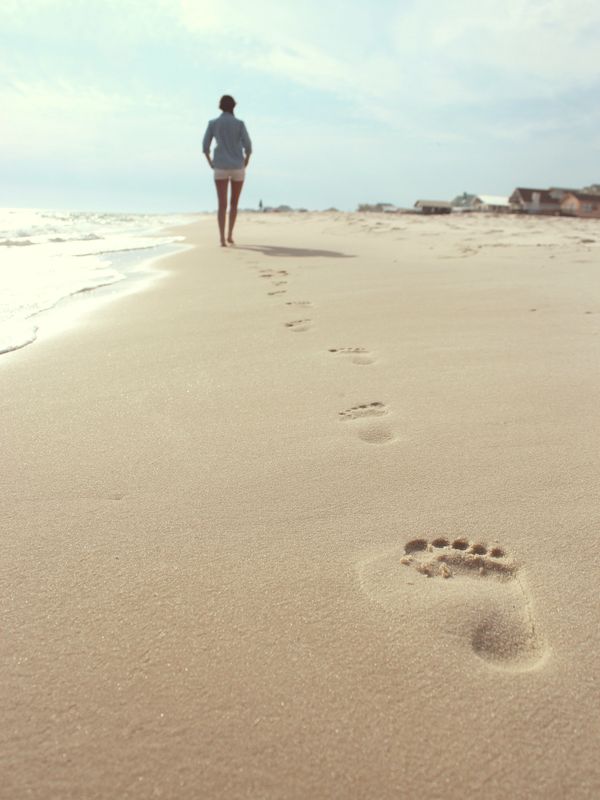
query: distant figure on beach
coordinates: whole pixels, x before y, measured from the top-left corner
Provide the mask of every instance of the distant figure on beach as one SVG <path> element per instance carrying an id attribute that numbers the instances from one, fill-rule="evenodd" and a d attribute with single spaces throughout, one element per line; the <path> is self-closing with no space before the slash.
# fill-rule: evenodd
<path id="1" fill-rule="evenodd" d="M 245 176 L 245 168 L 248 164 L 252 150 L 252 144 L 244 123 L 235 117 L 234 110 L 236 103 L 232 96 L 223 95 L 218 106 L 222 112 L 220 116 L 209 121 L 203 141 L 203 151 L 213 172 L 218 196 L 218 221 L 221 243 L 224 248 L 228 244 L 234 244 L 233 231 L 236 219 L 238 203 Z M 228 186 L 231 180 L 228 232 L 226 240 L 225 236 Z M 217 141 L 212 159 L 210 149 L 213 138 Z"/>

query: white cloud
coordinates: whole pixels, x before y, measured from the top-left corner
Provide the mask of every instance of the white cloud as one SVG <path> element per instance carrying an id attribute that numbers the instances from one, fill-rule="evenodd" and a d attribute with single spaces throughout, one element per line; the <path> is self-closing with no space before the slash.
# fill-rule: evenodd
<path id="1" fill-rule="evenodd" d="M 0 129 L 0 150 L 12 158 L 41 159 L 64 158 L 66 153 L 73 160 L 99 159 L 106 158 L 109 153 L 116 159 L 134 161 L 167 153 L 176 143 L 170 139 L 188 140 L 197 134 L 197 128 L 191 114 L 163 96 L 140 92 L 135 95 L 102 91 L 96 88 L 62 80 L 29 82 L 12 80 L 0 88 L 0 105 L 9 123 Z M 160 130 L 159 137 L 150 134 Z"/>
<path id="2" fill-rule="evenodd" d="M 439 108 L 542 95 L 550 96 L 600 80 L 600 61 L 597 57 L 597 37 L 600 33 L 600 4 L 595 0 L 502 0 L 442 0 L 393 2 L 389 0 L 344 2 L 305 0 L 299 4 L 269 0 L 151 0 L 87 0 L 85 17 L 90 21 L 83 31 L 81 19 L 75 23 L 74 33 L 92 37 L 95 19 L 99 25 L 99 36 L 106 37 L 108 29 L 117 43 L 163 41 L 186 34 L 202 48 L 202 61 L 250 71 L 341 97 L 357 115 L 369 116 L 405 131 L 412 126 L 406 117 Z M 58 0 L 2 0 L 0 20 L 33 25 L 37 14 L 53 9 L 62 25 L 67 24 L 64 3 Z"/>
<path id="3" fill-rule="evenodd" d="M 365 41 L 372 33 L 359 25 L 359 16 L 347 9 L 342 15 L 338 4 L 318 4 L 313 0 L 297 5 L 266 0 L 257 0 L 250 6 L 241 0 L 224 0 L 208 9 L 192 0 L 180 0 L 180 21 L 190 32 L 204 38 L 214 58 L 238 62 L 241 66 L 293 81 L 301 85 L 341 94 L 353 92 L 360 96 L 377 96 L 395 83 L 388 69 L 392 64 L 373 48 L 365 55 Z"/>
<path id="4" fill-rule="evenodd" d="M 382 106 L 387 99 L 405 102 L 470 103 L 489 97 L 490 80 L 495 94 L 507 97 L 556 92 L 590 84 L 600 78 L 596 33 L 600 33 L 600 4 L 595 0 L 503 0 L 460 0 L 425 3 L 395 4 L 392 14 L 388 3 L 370 5 L 365 3 L 325 4 L 309 0 L 297 5 L 266 0 L 254 0 L 251 6 L 241 0 L 223 0 L 217 5 L 179 0 L 180 23 L 195 35 L 206 40 L 215 59 L 237 60 L 243 67 L 344 96 L 353 96 L 360 106 Z"/>
<path id="5" fill-rule="evenodd" d="M 49 9 L 56 8 L 59 6 L 60 0 L 4 0 L 0 6 L 0 19 L 4 23 L 12 21 L 18 22 Z"/>
<path id="6" fill-rule="evenodd" d="M 554 89 L 588 82 L 600 78 L 600 62 L 597 57 L 597 38 L 590 33 L 600 33 L 600 5 L 594 0 L 574 0 L 568 4 L 561 0 L 504 0 L 503 4 L 492 0 L 456 0 L 451 4 L 441 4 L 432 14 L 422 6 L 400 15 L 396 22 L 395 38 L 399 51 L 410 52 L 431 51 L 442 65 L 457 66 L 483 67 L 518 76 L 526 85 L 529 80 L 552 81 Z"/>

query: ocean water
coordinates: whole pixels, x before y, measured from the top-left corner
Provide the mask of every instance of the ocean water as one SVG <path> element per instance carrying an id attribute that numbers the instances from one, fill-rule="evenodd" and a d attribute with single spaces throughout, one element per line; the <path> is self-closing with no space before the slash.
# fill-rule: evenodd
<path id="1" fill-rule="evenodd" d="M 44 320 L 43 312 L 54 308 L 66 298 L 140 276 L 147 270 L 148 262 L 176 250 L 184 237 L 157 235 L 163 229 L 192 221 L 192 215 L 174 214 L 158 215 L 101 213 L 5 208 L 0 210 L 0 354 L 20 348 L 34 341 Z"/>

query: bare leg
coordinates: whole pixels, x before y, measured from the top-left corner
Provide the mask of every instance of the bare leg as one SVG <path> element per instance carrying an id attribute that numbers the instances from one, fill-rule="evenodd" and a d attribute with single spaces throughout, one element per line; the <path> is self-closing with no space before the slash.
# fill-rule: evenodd
<path id="1" fill-rule="evenodd" d="M 243 181 L 231 181 L 231 190 L 229 214 L 228 236 L 227 241 L 232 244 L 234 244 L 233 235 L 233 231 L 237 215 L 238 202 L 243 186 Z"/>
<path id="2" fill-rule="evenodd" d="M 225 226 L 227 205 L 228 179 L 219 179 L 215 181 L 218 198 L 218 223 L 220 235 L 221 246 L 226 246 L 225 235 Z"/>

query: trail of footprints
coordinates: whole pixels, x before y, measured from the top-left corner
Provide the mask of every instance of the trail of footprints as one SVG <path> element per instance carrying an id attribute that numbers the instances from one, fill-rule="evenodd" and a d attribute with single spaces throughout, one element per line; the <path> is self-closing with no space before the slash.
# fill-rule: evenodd
<path id="1" fill-rule="evenodd" d="M 258 272 L 260 277 L 266 279 L 270 279 L 271 283 L 275 288 L 267 293 L 270 296 L 277 296 L 286 294 L 287 290 L 286 288 L 288 283 L 287 278 L 289 273 L 283 269 L 278 270 L 266 269 L 262 269 Z"/>
<path id="2" fill-rule="evenodd" d="M 279 270 L 267 269 L 262 269 L 258 272 L 261 278 L 269 279 L 275 279 L 279 280 L 284 277 L 287 277 L 289 273 L 284 269 Z"/>
<path id="3" fill-rule="evenodd" d="M 520 574 L 520 566 L 498 545 L 489 546 L 481 541 L 471 542 L 465 537 L 439 536 L 431 539 L 413 538 L 405 544 L 403 550 L 394 549 L 359 564 L 361 587 L 374 600 L 386 607 L 407 614 L 412 625 L 416 619 L 426 620 L 463 635 L 473 654 L 496 668 L 517 672 L 534 669 L 543 664 L 549 651 L 537 626 L 530 597 Z M 393 430 L 386 420 L 391 411 L 384 402 L 378 400 L 351 406 L 338 413 L 338 420 L 354 430 L 359 439 L 370 444 L 384 444 L 394 439 Z M 330 356 L 359 365 L 371 365 L 377 360 L 372 352 L 361 346 L 340 346 L 327 349 Z M 269 279 L 274 287 L 267 295 L 278 296 L 287 292 L 287 270 L 261 270 L 261 278 Z M 310 317 L 287 321 L 284 326 L 292 332 L 306 332 L 313 325 Z M 286 300 L 285 305 L 291 309 L 312 308 L 310 300 Z"/>
<path id="4" fill-rule="evenodd" d="M 389 413 L 389 409 L 380 400 L 369 403 L 361 404 L 339 412 L 338 419 L 343 422 L 351 421 L 353 429 L 360 440 L 372 444 L 383 444 L 394 439 L 392 428 L 376 419 Z M 257 272 L 260 278 L 270 281 L 272 288 L 266 292 L 268 296 L 279 298 L 287 294 L 289 273 L 286 269 L 259 268 L 256 261 L 249 262 Z M 357 346 L 329 347 L 328 353 L 337 358 L 355 365 L 365 366 L 374 364 L 376 360 L 375 355 L 365 347 Z M 302 333 L 311 329 L 313 325 L 311 317 L 300 317 L 285 322 L 284 327 L 293 333 Z M 311 308 L 313 304 L 308 300 L 286 300 L 285 305 L 292 309 L 301 310 Z"/>

